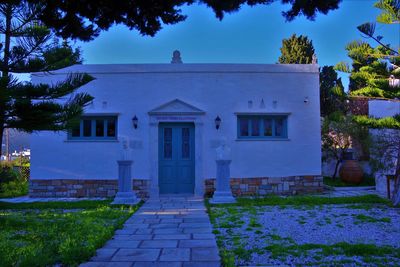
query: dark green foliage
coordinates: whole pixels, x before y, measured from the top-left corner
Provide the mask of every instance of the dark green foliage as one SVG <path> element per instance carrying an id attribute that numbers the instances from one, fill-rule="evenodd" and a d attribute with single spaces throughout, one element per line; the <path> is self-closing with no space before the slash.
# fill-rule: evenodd
<path id="1" fill-rule="evenodd" d="M 9 182 L 0 184 L 0 198 L 11 198 L 21 196 L 26 196 L 28 193 L 28 180 L 22 179 L 20 178 Z"/>
<path id="2" fill-rule="evenodd" d="M 325 116 L 330 114 L 336 111 L 345 111 L 345 103 L 346 95 L 344 91 L 344 88 L 342 84 L 341 78 L 339 78 L 336 72 L 332 66 L 324 66 L 320 71 L 320 102 L 321 116 Z"/>
<path id="3" fill-rule="evenodd" d="M 390 129 L 400 129 L 400 116 L 398 115 L 393 117 L 375 118 L 362 115 L 359 116 L 355 116 L 354 115 L 353 120 L 359 124 L 370 128 L 381 129 L 389 128 Z"/>
<path id="4" fill-rule="evenodd" d="M 13 128 L 27 132 L 46 130 L 58 131 L 70 128 L 76 123 L 84 108 L 93 98 L 85 93 L 78 93 L 73 96 L 71 95 L 76 89 L 94 79 L 86 74 L 72 74 L 65 81 L 52 85 L 23 82 L 18 81 L 11 73 L 28 73 L 42 71 L 49 71 L 65 67 L 82 62 L 79 49 L 74 50 L 65 42 L 61 44 L 54 37 L 50 29 L 44 25 L 38 18 L 43 11 L 43 2 L 32 4 L 25 1 L 8 1 L 0 3 L 0 34 L 4 36 L 4 44 L 0 58 L 0 155 L 3 131 L 7 128 Z"/>
<path id="5" fill-rule="evenodd" d="M 316 15 L 316 10 L 321 13 L 326 14 L 331 10 L 337 9 L 339 4 L 341 0 L 328 0 L 306 1 L 284 0 L 282 0 L 282 3 L 292 3 L 292 9 L 283 13 L 287 20 L 290 21 L 300 14 L 302 14 L 311 20 L 314 20 Z"/>
<path id="6" fill-rule="evenodd" d="M 13 166 L 10 164 L 1 164 L 0 167 L 0 185 L 6 183 L 19 179 L 17 173 L 13 170 Z"/>
<path id="7" fill-rule="evenodd" d="M 86 74 L 80 74 L 76 73 L 69 76 L 64 82 L 53 85 L 43 84 L 35 85 L 31 83 L 26 83 L 10 82 L 7 89 L 9 96 L 10 102 L 6 103 L 7 114 L 15 114 L 18 116 L 6 117 L 4 125 L 8 128 L 13 128 L 29 132 L 41 130 L 52 130 L 57 131 L 69 128 L 74 124 L 74 119 L 79 117 L 82 112 L 82 108 L 94 98 L 85 93 L 80 93 L 71 98 L 64 103 L 58 101 L 54 101 L 75 91 L 79 87 L 91 81 L 92 77 Z"/>
<path id="8" fill-rule="evenodd" d="M 12 68 L 12 72 L 17 73 L 33 72 L 42 71 L 48 71 L 55 70 L 67 67 L 76 64 L 82 64 L 81 51 L 77 48 L 74 50 L 65 40 L 62 44 L 58 44 L 57 39 L 55 43 L 50 43 L 50 45 L 45 47 L 43 53 L 41 53 L 40 57 L 36 57 L 24 59 L 23 58 L 18 62 L 14 63 Z M 12 48 L 16 50 L 16 47 Z"/>
<path id="9" fill-rule="evenodd" d="M 346 48 L 349 57 L 352 61 L 350 68 L 347 63 L 341 62 L 336 65 L 337 70 L 350 73 L 350 83 L 349 85 L 350 95 L 357 96 L 376 97 L 391 98 L 391 99 L 400 97 L 400 87 L 394 88 L 389 86 L 388 79 L 392 74 L 394 78 L 400 79 L 400 73 L 393 68 L 395 66 L 400 62 L 400 58 L 399 53 L 388 44 L 384 43 L 382 36 L 375 36 L 375 23 L 369 23 L 369 22 L 356 27 L 365 37 L 370 38 L 377 42 L 378 46 L 373 47 L 368 43 L 364 41 L 354 41 L 348 44 Z M 382 2 L 391 2 L 391 0 L 385 0 Z"/>
<path id="10" fill-rule="evenodd" d="M 28 191 L 28 180 L 26 176 L 21 171 L 14 170 L 15 164 L 11 162 L 2 162 L 0 165 L 0 198 L 6 198 L 27 195 Z M 24 168 L 30 168 L 28 167 L 22 167 Z"/>
<path id="11" fill-rule="evenodd" d="M 211 0 L 182 0 L 166 1 L 162 0 L 144 1 L 130 1 L 98 0 L 73 1 L 51 0 L 53 1 L 32 0 L 28 0 L 27 2 L 41 5 L 43 11 L 38 16 L 40 21 L 53 30 L 56 34 L 64 39 L 80 39 L 84 41 L 88 41 L 98 36 L 101 31 L 108 30 L 113 24 L 122 24 L 133 30 L 137 30 L 143 35 L 148 35 L 153 36 L 161 29 L 163 25 L 170 25 L 178 23 L 186 19 L 186 15 L 182 14 L 180 7 L 193 4 L 205 5 L 213 10 L 218 19 L 222 19 L 224 15 L 238 11 L 244 5 L 254 6 L 259 4 L 268 5 L 276 1 L 273 0 L 227 0 L 223 1 Z M 298 16 L 303 15 L 308 19 L 313 20 L 318 13 L 326 14 L 331 10 L 337 9 L 341 0 L 322 0 L 314 1 L 292 0 L 280 0 L 281 4 L 290 4 L 290 9 L 282 14 L 287 21 L 291 21 Z"/>
<path id="12" fill-rule="evenodd" d="M 288 39 L 282 40 L 281 55 L 277 61 L 281 64 L 311 64 L 313 59 L 313 55 L 315 54 L 314 48 L 311 40 L 306 36 L 301 35 L 297 37 L 295 33 Z"/>

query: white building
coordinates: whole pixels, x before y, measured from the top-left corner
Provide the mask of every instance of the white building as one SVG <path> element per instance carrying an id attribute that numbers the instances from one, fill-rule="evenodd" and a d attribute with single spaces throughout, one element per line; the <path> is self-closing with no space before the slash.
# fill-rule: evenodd
<path id="1" fill-rule="evenodd" d="M 132 172 L 135 190 L 142 196 L 161 193 L 193 193 L 198 195 L 209 194 L 213 189 L 216 172 L 215 151 L 222 137 L 226 137 L 232 150 L 231 177 L 231 186 L 234 194 L 238 195 L 279 193 L 288 194 L 322 191 L 319 92 L 319 70 L 317 65 L 211 64 L 142 64 L 138 65 L 77 65 L 48 74 L 39 73 L 31 75 L 34 83 L 54 83 L 64 79 L 69 72 L 87 72 L 96 79 L 79 89 L 95 97 L 93 103 L 87 107 L 79 128 L 66 132 L 42 132 L 32 135 L 31 146 L 31 176 L 30 195 L 34 197 L 47 196 L 112 196 L 117 192 L 118 160 L 125 158 L 133 160 Z M 129 153 L 123 153 L 122 144 L 125 139 L 129 145 Z"/>

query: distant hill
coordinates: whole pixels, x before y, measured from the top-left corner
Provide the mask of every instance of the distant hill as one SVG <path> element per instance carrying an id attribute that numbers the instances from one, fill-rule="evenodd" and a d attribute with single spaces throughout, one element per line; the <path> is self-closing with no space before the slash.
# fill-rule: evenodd
<path id="1" fill-rule="evenodd" d="M 15 150 L 19 151 L 28 148 L 30 148 L 30 134 L 24 132 L 20 132 L 12 129 L 9 130 L 10 142 L 10 153 L 15 151 Z M 6 151 L 5 146 L 6 133 L 4 131 L 3 142 L 3 155 Z"/>

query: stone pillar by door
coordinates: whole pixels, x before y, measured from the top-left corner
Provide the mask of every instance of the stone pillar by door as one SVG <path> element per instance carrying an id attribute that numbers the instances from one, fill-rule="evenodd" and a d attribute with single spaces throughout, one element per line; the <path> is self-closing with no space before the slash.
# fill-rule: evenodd
<path id="1" fill-rule="evenodd" d="M 118 191 L 114 200 L 111 204 L 127 204 L 132 205 L 136 204 L 140 201 L 139 200 L 136 196 L 136 195 L 132 190 L 132 177 L 131 173 L 132 165 L 133 161 L 129 160 L 119 160 L 121 161 L 117 161 L 118 165 L 118 175 L 119 173 L 118 182 Z"/>
<path id="2" fill-rule="evenodd" d="M 231 160 L 216 160 L 217 165 L 216 186 L 216 190 L 213 195 L 213 197 L 210 201 L 210 203 L 214 204 L 231 203 L 235 203 L 236 201 L 232 194 L 230 186 L 230 166 Z"/>

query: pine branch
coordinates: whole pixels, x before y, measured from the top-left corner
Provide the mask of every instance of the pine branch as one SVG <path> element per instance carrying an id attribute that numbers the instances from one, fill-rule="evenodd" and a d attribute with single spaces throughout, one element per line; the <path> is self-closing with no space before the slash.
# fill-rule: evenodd
<path id="1" fill-rule="evenodd" d="M 377 42 L 379 44 L 396 55 L 397 54 L 398 56 L 398 52 L 395 50 L 394 50 L 387 45 L 382 43 L 381 41 L 382 37 L 380 36 L 375 37 L 374 35 L 375 31 L 375 23 L 366 23 L 359 25 L 357 28 L 360 32 L 364 34 L 366 38 L 371 38 Z"/>
<path id="2" fill-rule="evenodd" d="M 28 98 L 34 100 L 50 100 L 59 99 L 68 95 L 75 91 L 78 88 L 88 83 L 94 79 L 93 77 L 87 74 L 83 73 L 75 73 L 69 75 L 65 81 L 59 82 L 54 85 L 44 84 L 38 84 L 38 85 L 30 83 L 19 83 L 14 86 L 11 91 L 12 96 L 16 99 Z"/>

